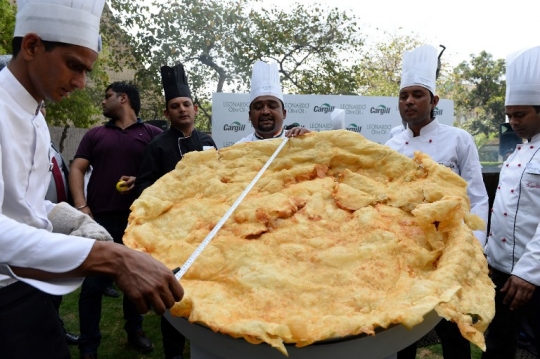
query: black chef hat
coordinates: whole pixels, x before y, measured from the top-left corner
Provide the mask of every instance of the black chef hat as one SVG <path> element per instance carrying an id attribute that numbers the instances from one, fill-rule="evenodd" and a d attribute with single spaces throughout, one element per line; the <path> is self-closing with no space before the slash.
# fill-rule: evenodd
<path id="1" fill-rule="evenodd" d="M 166 104 L 170 100 L 179 97 L 187 97 L 192 98 L 191 92 L 188 85 L 187 76 L 184 69 L 183 65 L 180 63 L 173 67 L 165 66 L 161 67 L 161 72 L 162 84 L 165 94 Z"/>

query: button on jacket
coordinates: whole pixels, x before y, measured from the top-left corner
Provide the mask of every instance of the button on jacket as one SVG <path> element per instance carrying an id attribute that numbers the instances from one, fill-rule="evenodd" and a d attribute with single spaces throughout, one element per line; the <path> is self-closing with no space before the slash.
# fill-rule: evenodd
<path id="1" fill-rule="evenodd" d="M 540 219 L 540 133 L 531 139 L 531 141 L 517 146 L 514 152 L 504 163 L 501 169 L 498 187 L 491 215 L 491 227 L 486 251 L 488 262 L 491 266 L 505 273 L 515 275 L 537 286 L 540 286 L 540 231 L 539 227 Z"/>

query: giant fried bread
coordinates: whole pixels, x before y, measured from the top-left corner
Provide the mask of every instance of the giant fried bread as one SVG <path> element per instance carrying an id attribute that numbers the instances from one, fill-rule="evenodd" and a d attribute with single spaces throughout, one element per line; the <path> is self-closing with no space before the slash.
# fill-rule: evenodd
<path id="1" fill-rule="evenodd" d="M 376 328 L 401 323 L 409 328 L 421 322 L 424 315 L 435 309 L 440 316 L 457 323 L 463 336 L 485 350 L 483 333 L 494 315 L 494 290 L 480 244 L 471 231 L 485 226 L 477 216 L 470 214 L 465 181 L 445 167 L 434 162 L 426 154 L 416 153 L 412 160 L 386 147 L 369 141 L 355 133 L 342 130 L 308 134 L 291 140 L 182 279 L 186 297 L 171 309 L 172 315 L 188 317 L 191 322 L 201 323 L 214 330 L 255 343 L 266 342 L 286 353 L 283 342 L 303 346 L 326 339 L 363 333 L 374 334 Z M 183 263 L 212 229 L 280 144 L 280 139 L 239 144 L 216 151 L 191 152 L 170 172 L 145 191 L 134 204 L 124 239 L 125 245 L 148 252 L 171 268 Z"/>

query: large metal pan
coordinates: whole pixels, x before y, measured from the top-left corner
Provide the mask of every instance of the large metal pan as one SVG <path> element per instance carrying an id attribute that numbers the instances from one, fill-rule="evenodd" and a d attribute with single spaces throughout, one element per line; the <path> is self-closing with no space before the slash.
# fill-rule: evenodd
<path id="1" fill-rule="evenodd" d="M 425 316 L 423 322 L 409 330 L 400 324 L 378 332 L 375 336 L 365 335 L 360 335 L 337 339 L 333 339 L 315 343 L 309 346 L 298 348 L 293 345 L 285 345 L 291 359 L 380 359 L 388 357 L 418 340 L 432 329 L 441 319 L 434 310 Z M 276 349 L 264 343 L 253 345 L 242 339 L 236 339 L 224 334 L 217 333 L 206 327 L 198 324 L 190 323 L 186 318 L 172 316 L 168 310 L 165 316 L 173 326 L 193 343 L 192 355 L 196 353 L 197 359 L 203 358 L 208 359 L 220 358 L 225 359 L 286 359 L 284 355 Z"/>

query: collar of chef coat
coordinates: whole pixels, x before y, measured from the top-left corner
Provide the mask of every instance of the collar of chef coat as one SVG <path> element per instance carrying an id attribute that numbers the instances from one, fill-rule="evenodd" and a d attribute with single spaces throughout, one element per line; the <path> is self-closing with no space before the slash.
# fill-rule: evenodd
<path id="1" fill-rule="evenodd" d="M 6 66 L 0 73 L 0 82 L 4 82 L 10 86 L 10 92 L 13 98 L 20 106 L 22 108 L 34 117 L 39 113 L 39 109 L 40 105 L 14 76 Z"/>
<path id="2" fill-rule="evenodd" d="M 428 124 L 420 129 L 420 136 L 423 136 L 428 134 L 434 131 L 438 128 L 439 124 L 438 120 L 435 118 Z M 414 134 L 412 130 L 408 126 L 406 130 L 409 136 L 410 137 L 414 137 Z"/>

